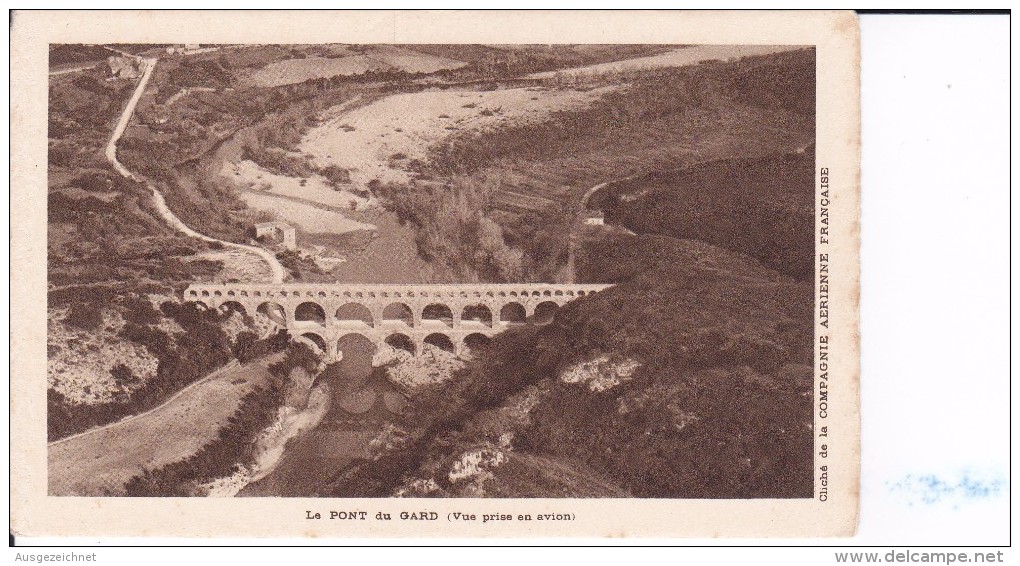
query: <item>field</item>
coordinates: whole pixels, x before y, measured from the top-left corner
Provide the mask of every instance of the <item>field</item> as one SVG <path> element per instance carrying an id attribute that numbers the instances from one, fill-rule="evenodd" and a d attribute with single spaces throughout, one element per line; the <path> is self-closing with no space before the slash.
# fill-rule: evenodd
<path id="1" fill-rule="evenodd" d="M 524 278 L 534 280 L 556 280 L 567 261 L 567 236 L 576 219 L 573 212 L 591 186 L 733 157 L 754 157 L 806 150 L 814 141 L 814 93 L 796 87 L 814 79 L 814 54 L 808 49 L 740 59 L 739 61 L 646 71 L 626 76 L 628 86 L 610 91 L 587 106 L 553 114 L 544 123 L 516 124 L 479 132 L 461 132 L 431 150 L 424 171 L 433 179 L 460 179 L 467 176 L 489 192 L 478 200 L 492 204 L 481 211 L 501 226 L 506 243 L 525 252 Z M 596 75 L 582 78 L 593 87 L 621 79 Z"/>
<path id="2" fill-rule="evenodd" d="M 51 68 L 62 66 L 71 66 L 98 61 L 103 63 L 109 57 L 116 54 L 112 51 L 99 46 L 87 45 L 70 45 L 52 44 L 49 49 L 49 64 Z"/>
<path id="3" fill-rule="evenodd" d="M 780 272 L 801 280 L 808 280 L 814 275 L 813 230 L 813 195 L 802 188 L 811 186 L 813 178 L 814 146 L 809 151 L 767 157 L 719 160 L 683 169 L 662 171 L 609 186 L 596 197 L 607 221 L 640 233 L 665 235 L 682 239 L 698 240 L 743 253 Z"/>
<path id="4" fill-rule="evenodd" d="M 561 70 L 530 74 L 528 78 L 552 78 L 558 75 L 594 75 L 616 73 L 624 71 L 647 70 L 665 67 L 676 67 L 692 65 L 705 61 L 716 61 L 758 55 L 764 55 L 794 49 L 788 46 L 775 46 L 763 45 L 759 46 L 741 45 L 698 45 L 680 48 L 663 53 L 641 57 L 636 57 Z"/>
<path id="5" fill-rule="evenodd" d="M 282 199 L 273 195 L 249 191 L 241 193 L 241 197 L 252 209 L 273 211 L 278 218 L 291 224 L 303 231 L 313 233 L 319 233 L 342 234 L 348 232 L 362 230 L 372 230 L 373 226 L 355 221 L 341 214 L 320 208 L 309 204 Z"/>
<path id="6" fill-rule="evenodd" d="M 364 48 L 362 54 L 353 53 L 347 56 L 322 57 L 314 56 L 288 59 L 268 64 L 251 75 L 251 81 L 258 87 L 273 87 L 303 82 L 311 79 L 362 74 L 369 71 L 402 71 L 410 73 L 432 73 L 440 70 L 457 68 L 466 64 L 460 61 L 421 53 L 395 46 L 375 46 Z"/>
<path id="7" fill-rule="evenodd" d="M 604 88 L 585 91 L 516 88 L 490 91 L 431 91 L 393 95 L 333 118 L 308 132 L 298 147 L 301 152 L 312 157 L 313 161 L 323 166 L 333 164 L 349 170 L 353 180 L 366 184 L 374 179 L 383 182 L 404 182 L 409 179 L 406 170 L 412 161 L 427 159 L 429 148 L 457 132 L 477 131 L 492 127 L 540 122 L 553 113 L 584 106 L 599 98 L 612 89 Z"/>
<path id="8" fill-rule="evenodd" d="M 328 234 L 340 234 L 362 230 L 374 230 L 375 226 L 354 220 L 349 216 L 351 212 L 374 206 L 374 201 L 346 190 L 339 190 L 330 185 L 327 179 L 317 174 L 311 174 L 305 178 L 275 174 L 262 168 L 250 160 L 243 160 L 235 163 L 225 163 L 222 173 L 238 187 L 240 197 L 250 208 L 291 224 L 305 233 Z M 304 237 L 298 240 L 303 245 Z"/>
<path id="9" fill-rule="evenodd" d="M 175 398 L 151 412 L 99 430 L 53 444 L 49 448 L 49 495 L 73 495 L 120 494 L 124 483 L 147 468 L 151 469 L 184 459 L 212 440 L 236 409 L 241 398 L 254 388 L 266 382 L 270 375 L 264 363 L 244 367 L 230 366 L 185 390 Z"/>

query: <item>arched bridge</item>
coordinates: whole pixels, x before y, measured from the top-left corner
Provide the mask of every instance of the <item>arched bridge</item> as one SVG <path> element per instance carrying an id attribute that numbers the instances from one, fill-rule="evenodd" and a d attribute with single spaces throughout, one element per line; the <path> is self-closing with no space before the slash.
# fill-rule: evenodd
<path id="1" fill-rule="evenodd" d="M 510 327 L 526 324 L 546 324 L 551 322 L 558 308 L 569 301 L 599 292 L 611 285 L 570 284 L 359 285 L 350 284 L 193 284 L 184 291 L 184 300 L 199 302 L 211 308 L 238 310 L 248 315 L 263 314 L 296 337 L 301 336 L 317 344 L 331 360 L 336 358 L 339 343 L 349 334 L 360 334 L 378 345 L 384 343 L 418 354 L 428 344 L 456 353 L 487 342 L 492 336 Z"/>

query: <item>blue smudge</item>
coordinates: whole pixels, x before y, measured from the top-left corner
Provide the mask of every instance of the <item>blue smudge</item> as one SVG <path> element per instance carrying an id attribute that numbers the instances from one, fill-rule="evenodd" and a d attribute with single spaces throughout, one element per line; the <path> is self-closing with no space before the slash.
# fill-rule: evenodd
<path id="1" fill-rule="evenodd" d="M 948 479 L 932 473 L 922 474 L 908 474 L 899 480 L 886 482 L 887 489 L 891 492 L 899 495 L 905 499 L 908 506 L 919 504 L 931 505 L 940 504 L 947 504 L 957 509 L 961 503 L 998 497 L 1008 492 L 1009 486 L 1008 480 L 997 474 L 989 478 L 987 474 L 975 474 L 969 471 L 956 473 L 956 478 Z"/>

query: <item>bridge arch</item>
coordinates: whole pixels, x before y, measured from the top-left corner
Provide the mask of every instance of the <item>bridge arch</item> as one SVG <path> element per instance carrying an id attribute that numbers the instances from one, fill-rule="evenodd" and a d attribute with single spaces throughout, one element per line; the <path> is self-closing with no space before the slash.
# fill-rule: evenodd
<path id="1" fill-rule="evenodd" d="M 402 302 L 393 302 L 386 306 L 382 312 L 382 318 L 383 322 L 402 322 L 410 327 L 414 327 L 414 313 L 408 305 Z"/>
<path id="2" fill-rule="evenodd" d="M 247 316 L 247 312 L 244 306 L 240 302 L 234 301 L 224 301 L 219 307 L 220 312 L 224 314 L 228 314 L 232 312 L 238 312 L 243 316 Z"/>
<path id="3" fill-rule="evenodd" d="M 470 351 L 476 351 L 488 347 L 492 340 L 490 336 L 480 333 L 471 333 L 464 337 L 463 342 L 465 347 Z"/>
<path id="4" fill-rule="evenodd" d="M 300 335 L 300 338 L 307 340 L 315 344 L 316 347 L 320 350 L 322 354 L 329 354 L 329 349 L 326 340 L 320 335 L 314 332 L 305 332 Z"/>
<path id="5" fill-rule="evenodd" d="M 500 322 L 504 323 L 519 324 L 524 324 L 527 320 L 527 313 L 525 308 L 521 303 L 515 302 L 511 302 L 506 304 L 501 308 L 499 318 Z"/>
<path id="6" fill-rule="evenodd" d="M 454 324 L 452 309 L 447 305 L 443 303 L 431 303 L 423 308 L 421 318 L 423 322 L 440 322 L 452 328 Z"/>
<path id="7" fill-rule="evenodd" d="M 355 302 L 349 302 L 339 307 L 335 313 L 335 318 L 340 321 L 349 322 L 361 322 L 370 327 L 375 327 L 374 315 L 371 310 L 363 304 Z"/>
<path id="8" fill-rule="evenodd" d="M 552 322 L 560 306 L 554 301 L 544 301 L 536 305 L 533 316 L 533 323 L 541 325 L 548 324 Z"/>
<path id="9" fill-rule="evenodd" d="M 388 335 L 383 342 L 395 349 L 403 350 L 409 352 L 413 355 L 417 354 L 417 349 L 414 342 L 410 336 L 399 332 Z"/>
<path id="10" fill-rule="evenodd" d="M 478 322 L 491 328 L 493 324 L 493 313 L 487 305 L 479 303 L 480 304 L 468 305 L 464 307 L 461 316 L 462 321 L 471 321 Z"/>
<path id="11" fill-rule="evenodd" d="M 287 326 L 287 313 L 283 306 L 275 302 L 267 301 L 262 303 L 257 307 L 256 312 L 265 316 L 274 322 L 282 326 Z"/>
<path id="12" fill-rule="evenodd" d="M 294 319 L 299 322 L 314 322 L 324 326 L 326 323 L 326 313 L 322 306 L 316 302 L 312 301 L 301 302 L 295 309 Z"/>
<path id="13" fill-rule="evenodd" d="M 356 352 L 372 357 L 377 350 L 375 342 L 363 334 L 356 332 L 351 332 L 343 335 L 336 342 L 337 351 L 342 355 L 346 357 L 352 352 Z"/>
<path id="14" fill-rule="evenodd" d="M 450 337 L 443 333 L 432 333 L 425 337 L 423 341 L 424 344 L 428 344 L 440 349 L 451 353 L 455 353 L 455 347 Z"/>

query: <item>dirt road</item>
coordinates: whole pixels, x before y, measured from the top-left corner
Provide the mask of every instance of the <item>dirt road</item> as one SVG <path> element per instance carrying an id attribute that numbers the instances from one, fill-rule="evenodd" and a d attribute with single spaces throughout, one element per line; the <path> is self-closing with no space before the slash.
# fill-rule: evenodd
<path id="1" fill-rule="evenodd" d="M 101 61 L 86 63 L 69 67 L 56 69 L 49 71 L 49 76 L 57 76 L 66 74 L 75 73 L 95 68 L 104 63 Z"/>
<path id="2" fill-rule="evenodd" d="M 152 192 L 155 206 L 162 217 L 171 227 L 188 236 L 210 242 L 218 243 L 226 247 L 244 250 L 257 255 L 269 265 L 272 271 L 272 283 L 282 283 L 286 277 L 286 271 L 273 254 L 267 250 L 260 248 L 217 239 L 200 233 L 190 228 L 169 209 L 162 194 L 157 190 L 155 186 L 129 171 L 117 158 L 117 142 L 123 134 L 144 91 L 157 63 L 157 59 L 141 59 L 145 69 L 139 83 L 127 104 L 106 147 L 105 154 L 111 165 L 123 176 L 141 182 L 146 182 Z"/>

